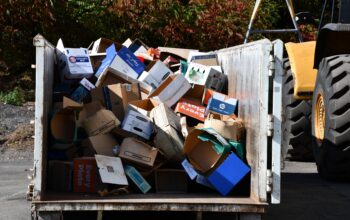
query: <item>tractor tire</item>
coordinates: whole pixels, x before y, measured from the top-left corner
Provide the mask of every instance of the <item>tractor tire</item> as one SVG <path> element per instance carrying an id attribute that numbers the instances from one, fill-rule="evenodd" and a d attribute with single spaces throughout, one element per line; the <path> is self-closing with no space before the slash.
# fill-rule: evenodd
<path id="1" fill-rule="evenodd" d="M 321 177 L 331 180 L 346 181 L 350 181 L 350 54 L 348 55 L 339 55 L 327 57 L 322 60 L 320 64 L 317 76 L 316 85 L 313 96 L 312 109 L 312 123 L 313 149 L 318 171 Z"/>
<path id="2" fill-rule="evenodd" d="M 283 140 L 282 144 L 283 150 L 283 157 L 295 161 L 313 161 L 312 141 L 311 132 L 311 100 L 298 100 L 293 98 L 294 90 L 294 79 L 291 70 L 290 64 L 288 59 L 285 59 L 284 64 L 284 68 L 282 94 L 282 105 L 284 112 L 284 120 L 282 124 Z M 289 155 L 287 158 L 287 154 Z"/>

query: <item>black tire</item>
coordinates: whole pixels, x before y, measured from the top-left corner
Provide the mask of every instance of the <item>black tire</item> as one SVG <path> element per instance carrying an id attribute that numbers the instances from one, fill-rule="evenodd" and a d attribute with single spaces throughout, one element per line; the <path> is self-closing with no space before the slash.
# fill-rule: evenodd
<path id="1" fill-rule="evenodd" d="M 294 81 L 290 66 L 289 60 L 287 58 L 284 62 L 284 73 L 283 77 L 282 98 L 282 105 L 284 112 L 284 120 L 282 124 L 283 137 L 283 141 L 282 145 L 284 149 L 289 149 L 288 152 L 289 156 L 288 159 L 296 161 L 313 161 L 312 143 L 311 130 L 311 100 L 297 100 L 293 98 L 294 90 Z"/>
<path id="2" fill-rule="evenodd" d="M 314 154 L 319 173 L 322 178 L 333 180 L 350 181 L 350 55 L 337 55 L 325 58 L 320 63 L 313 97 L 312 110 L 312 124 L 313 146 Z M 324 125 L 324 132 L 315 132 L 320 127 L 316 123 L 321 123 L 316 117 L 320 115 L 324 115 L 323 119 Z M 323 96 L 324 114 L 321 114 L 320 108 L 316 107 L 320 96 Z M 324 138 L 322 140 L 322 134 Z"/>

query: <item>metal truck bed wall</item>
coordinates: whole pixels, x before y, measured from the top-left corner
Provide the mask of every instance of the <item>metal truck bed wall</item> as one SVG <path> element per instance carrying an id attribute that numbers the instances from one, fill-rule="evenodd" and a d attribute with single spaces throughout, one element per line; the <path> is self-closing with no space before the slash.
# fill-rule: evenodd
<path id="1" fill-rule="evenodd" d="M 74 194 L 51 193 L 46 190 L 47 144 L 49 126 L 48 115 L 52 102 L 52 95 L 54 67 L 54 47 L 41 36 L 37 35 L 34 39 L 34 45 L 36 49 L 36 101 L 35 124 L 34 173 L 34 185 L 32 207 L 33 212 L 49 211 L 118 210 L 171 211 L 193 211 L 257 213 L 263 213 L 268 202 L 279 203 L 280 179 L 281 106 L 281 82 L 283 45 L 281 41 L 271 42 L 267 40 L 263 40 L 239 46 L 216 51 L 220 63 L 224 71 L 228 76 L 229 85 L 228 92 L 239 100 L 239 114 L 244 120 L 247 132 L 246 143 L 248 161 L 251 168 L 251 176 L 250 197 L 246 198 L 232 197 L 223 197 L 215 194 L 135 194 L 102 198 L 97 196 L 86 197 Z M 271 200 L 269 196 L 271 192 Z"/>

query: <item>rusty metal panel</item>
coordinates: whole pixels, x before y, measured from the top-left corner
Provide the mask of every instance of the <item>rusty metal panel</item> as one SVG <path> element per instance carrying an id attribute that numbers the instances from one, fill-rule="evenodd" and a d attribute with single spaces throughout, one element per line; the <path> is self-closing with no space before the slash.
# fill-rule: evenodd
<path id="1" fill-rule="evenodd" d="M 266 183 L 267 183 L 267 159 L 268 107 L 269 81 L 269 59 L 272 49 L 272 43 L 268 40 L 263 40 L 217 51 L 219 62 L 228 78 L 228 89 L 229 95 L 235 97 L 239 100 L 238 109 L 238 116 L 244 120 L 246 131 L 246 142 L 247 158 L 248 162 L 251 167 L 251 192 L 252 196 L 256 196 L 261 201 L 267 201 Z"/>
<path id="2" fill-rule="evenodd" d="M 46 179 L 46 161 L 48 137 L 48 115 L 52 102 L 52 97 L 54 62 L 54 47 L 40 35 L 38 35 L 34 38 L 33 43 L 36 48 L 36 83 L 35 106 L 35 130 L 34 153 L 34 168 L 33 179 L 34 183 L 33 196 L 33 200 L 40 200 L 41 196 L 41 193 L 45 191 Z"/>

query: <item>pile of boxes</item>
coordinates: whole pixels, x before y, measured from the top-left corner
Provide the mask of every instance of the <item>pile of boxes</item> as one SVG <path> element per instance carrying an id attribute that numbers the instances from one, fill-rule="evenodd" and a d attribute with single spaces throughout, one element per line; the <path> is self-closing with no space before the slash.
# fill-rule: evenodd
<path id="1" fill-rule="evenodd" d="M 50 113 L 50 133 L 48 153 L 48 186 L 50 190 L 61 192 L 87 193 L 110 192 L 121 188 L 130 193 L 191 193 L 189 185 L 196 187 L 201 185 L 215 193 L 219 192 L 223 196 L 228 195 L 237 184 L 250 173 L 250 168 L 245 158 L 244 133 L 244 124 L 238 117 L 238 100 L 227 95 L 227 78 L 220 67 L 215 53 L 205 53 L 194 50 L 162 47 L 150 48 L 138 39 L 133 41 L 129 39 L 122 44 L 107 39 L 101 38 L 93 43 L 92 48 L 65 48 L 61 39 L 56 47 L 57 63 L 53 95 L 54 104 Z"/>

